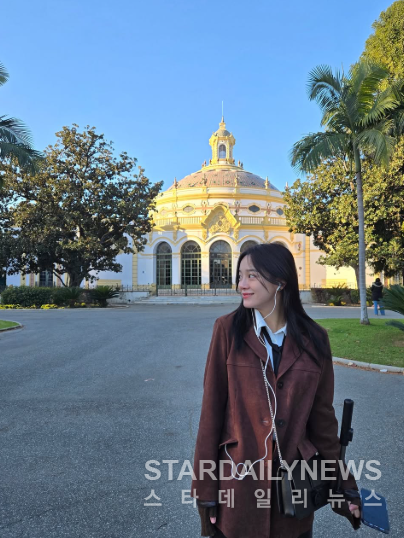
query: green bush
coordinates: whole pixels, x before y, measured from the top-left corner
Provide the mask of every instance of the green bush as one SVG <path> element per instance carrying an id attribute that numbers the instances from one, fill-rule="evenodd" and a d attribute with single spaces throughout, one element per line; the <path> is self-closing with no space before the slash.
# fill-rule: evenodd
<path id="1" fill-rule="evenodd" d="M 354 304 L 359 304 L 360 302 L 359 290 L 357 289 L 352 289 L 350 290 L 350 294 L 351 302 Z"/>
<path id="2" fill-rule="evenodd" d="M 53 304 L 55 304 L 58 306 L 65 306 L 67 303 L 67 296 L 66 289 L 68 288 L 62 287 L 56 287 L 58 288 L 53 288 L 52 295 L 53 300 Z"/>
<path id="3" fill-rule="evenodd" d="M 94 289 L 90 290 L 90 295 L 92 299 L 98 303 L 100 307 L 107 307 L 107 299 L 113 298 L 119 296 L 119 292 L 111 286 L 98 286 Z"/>
<path id="4" fill-rule="evenodd" d="M 84 290 L 82 288 L 78 287 L 66 287 L 68 288 L 64 288 L 64 295 L 66 303 L 70 308 L 74 308 L 76 304 L 80 302 L 80 299 L 83 294 Z"/>
<path id="5" fill-rule="evenodd" d="M 332 301 L 335 304 L 340 304 L 342 300 L 345 302 L 349 302 L 349 289 L 344 286 L 346 285 L 338 285 L 328 288 L 311 288 L 311 294 L 314 302 L 319 303 L 323 303 L 327 304 Z"/>
<path id="6" fill-rule="evenodd" d="M 336 306 L 341 306 L 341 302 L 342 302 L 345 294 L 345 297 L 349 289 L 343 284 L 337 284 L 339 285 L 332 286 L 330 289 L 330 299 L 332 303 Z"/>
<path id="7" fill-rule="evenodd" d="M 33 306 L 40 307 L 44 304 L 48 304 L 52 303 L 52 297 L 53 289 L 45 287 L 38 287 L 22 286 L 16 287 L 12 286 L 5 289 L 1 294 L 1 300 L 2 304 L 18 304 L 24 307 L 29 307 Z"/>

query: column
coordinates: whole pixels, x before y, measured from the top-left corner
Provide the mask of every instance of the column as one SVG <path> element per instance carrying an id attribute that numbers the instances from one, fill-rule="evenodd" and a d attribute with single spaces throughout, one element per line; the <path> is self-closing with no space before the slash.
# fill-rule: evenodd
<path id="1" fill-rule="evenodd" d="M 172 256 L 172 285 L 176 287 L 176 288 L 180 288 L 181 284 L 181 258 L 180 253 L 174 253 L 173 251 Z"/>
<path id="2" fill-rule="evenodd" d="M 232 289 L 236 289 L 236 281 L 237 265 L 238 259 L 240 255 L 240 253 L 238 252 L 232 252 Z"/>
<path id="3" fill-rule="evenodd" d="M 202 287 L 208 288 L 209 286 L 210 278 L 209 259 L 209 252 L 206 252 L 202 251 L 201 254 L 201 281 Z"/>
<path id="4" fill-rule="evenodd" d="M 311 237 L 305 236 L 305 285 L 307 289 L 311 289 L 311 283 L 310 264 L 310 241 Z"/>
<path id="5" fill-rule="evenodd" d="M 134 254 L 133 252 L 132 263 L 132 286 L 137 286 L 138 284 L 138 254 L 136 251 Z"/>

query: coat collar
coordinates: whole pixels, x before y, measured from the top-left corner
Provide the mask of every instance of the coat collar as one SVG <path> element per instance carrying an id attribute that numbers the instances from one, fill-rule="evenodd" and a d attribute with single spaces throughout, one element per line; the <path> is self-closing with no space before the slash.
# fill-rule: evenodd
<path id="1" fill-rule="evenodd" d="M 282 354 L 282 358 L 280 362 L 277 380 L 291 367 L 301 354 L 296 344 L 289 334 L 285 336 Z M 260 343 L 255 333 L 253 325 L 252 325 L 245 335 L 244 340 L 259 358 L 265 363 L 267 359 L 267 354 L 266 347 Z"/>

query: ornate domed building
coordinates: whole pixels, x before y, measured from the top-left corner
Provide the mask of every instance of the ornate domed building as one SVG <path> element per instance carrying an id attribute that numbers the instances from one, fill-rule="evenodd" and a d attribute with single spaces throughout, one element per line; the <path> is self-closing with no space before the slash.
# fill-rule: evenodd
<path id="1" fill-rule="evenodd" d="M 284 213 L 285 203 L 279 190 L 266 179 L 244 169 L 242 161 L 235 162 L 233 151 L 236 141 L 232 133 L 228 131 L 223 118 L 217 131 L 213 133 L 209 140 L 212 156 L 208 163 L 204 162 L 201 169 L 173 183 L 171 187 L 158 196 L 153 217 L 153 230 L 149 233 L 144 251 L 134 254 L 117 254 L 117 262 L 123 265 L 120 273 L 105 271 L 95 273 L 99 285 L 106 284 L 136 290 L 141 286 L 165 288 L 235 288 L 237 258 L 243 250 L 254 244 L 268 242 L 282 242 L 293 254 L 297 268 L 300 288 L 327 287 L 341 283 L 353 288 L 357 288 L 354 270 L 350 268 L 337 269 L 316 263 L 322 253 L 306 235 L 289 233 Z M 13 275 L 8 278 L 8 284 L 19 285 L 60 285 L 60 281 L 49 271 L 43 271 L 39 274 Z M 366 281 L 369 286 L 374 273 L 367 271 Z"/>
<path id="2" fill-rule="evenodd" d="M 243 163 L 234 161 L 233 152 L 236 141 L 232 133 L 228 131 L 223 118 L 217 131 L 213 133 L 209 141 L 213 153 L 209 163 L 204 162 L 201 169 L 185 177 L 179 181 L 175 180 L 172 186 L 158 196 L 153 219 L 154 225 L 145 250 L 133 256 L 133 284 L 155 284 L 159 287 L 200 287 L 235 288 L 236 261 L 242 251 L 253 244 L 278 241 L 286 245 L 295 257 L 301 288 L 310 286 L 310 268 L 309 237 L 289 234 L 284 213 L 284 202 L 280 191 L 266 179 L 244 169 Z"/>

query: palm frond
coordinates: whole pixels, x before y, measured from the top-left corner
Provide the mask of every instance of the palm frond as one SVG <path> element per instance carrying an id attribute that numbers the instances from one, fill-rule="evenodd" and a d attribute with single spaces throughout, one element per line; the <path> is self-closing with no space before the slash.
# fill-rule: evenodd
<path id="1" fill-rule="evenodd" d="M 380 82 L 389 76 L 389 72 L 385 68 L 378 64 L 364 60 L 354 64 L 349 73 L 349 79 L 351 84 L 352 92 L 357 95 L 360 102 L 368 101 L 372 102 L 375 95 L 379 90 L 380 86 Z"/>
<path id="2" fill-rule="evenodd" d="M 392 326 L 399 329 L 399 330 L 404 331 L 404 323 L 394 320 L 390 320 L 385 323 L 385 325 L 390 326 Z"/>
<path id="3" fill-rule="evenodd" d="M 309 73 L 309 77 L 307 85 L 307 89 L 310 100 L 315 100 L 319 105 L 323 112 L 329 111 L 336 107 L 339 101 L 342 84 L 342 75 L 337 71 L 335 75 L 334 75 L 330 66 L 324 65 L 320 65 L 315 68 Z"/>
<path id="4" fill-rule="evenodd" d="M 393 124 L 392 120 L 384 121 L 372 128 L 367 129 L 357 135 L 356 139 L 359 147 L 363 150 L 369 150 L 374 153 L 374 159 L 376 164 L 380 164 L 387 166 L 395 144 L 395 138 L 386 134 L 391 129 Z"/>
<path id="5" fill-rule="evenodd" d="M 321 163 L 324 159 L 328 159 L 340 155 L 346 155 L 349 144 L 349 136 L 344 133 L 324 132 L 310 133 L 294 144 L 290 153 L 290 157 L 292 166 L 302 171 L 311 172 L 315 170 Z"/>
<path id="6" fill-rule="evenodd" d="M 333 112 L 334 113 L 325 114 L 323 118 L 324 122 L 322 122 L 328 131 L 351 133 L 355 132 L 355 110 L 352 111 L 345 103 L 341 103 L 339 109 Z"/>
<path id="7" fill-rule="evenodd" d="M 396 284 L 391 286 L 385 290 L 385 293 L 383 298 L 383 302 L 386 309 L 394 311 L 404 315 L 404 286 Z"/>
<path id="8" fill-rule="evenodd" d="M 6 83 L 9 77 L 9 75 L 6 69 L 3 64 L 0 63 L 0 86 L 1 86 Z"/>
<path id="9" fill-rule="evenodd" d="M 13 143 L 20 143 L 29 146 L 32 144 L 32 139 L 31 134 L 29 130 L 26 126 L 21 120 L 14 118 L 8 118 L 5 116 L 0 116 L 0 141 L 3 140 Z"/>
<path id="10" fill-rule="evenodd" d="M 395 110 L 400 105 L 396 95 L 392 88 L 388 88 L 375 97 L 373 95 L 373 102 L 364 106 L 362 102 L 360 107 L 361 117 L 360 125 L 367 126 L 379 121 L 391 111 Z"/>
<path id="11" fill-rule="evenodd" d="M 43 155 L 40 151 L 35 150 L 28 146 L 22 144 L 18 144 L 0 141 L 0 159 L 13 158 L 17 160 L 19 166 L 33 173 L 37 172 L 43 159 Z"/>

